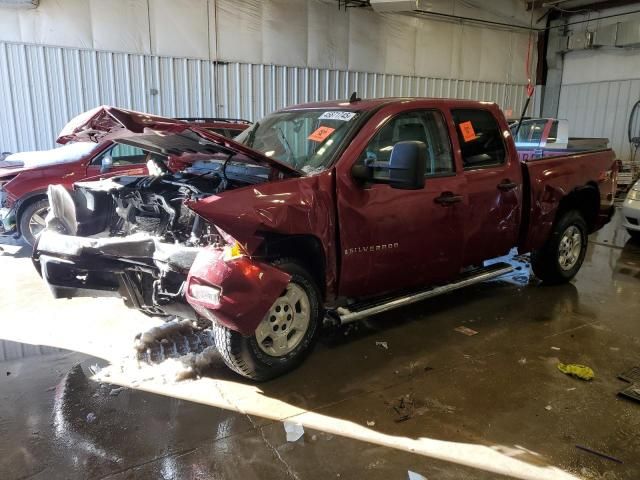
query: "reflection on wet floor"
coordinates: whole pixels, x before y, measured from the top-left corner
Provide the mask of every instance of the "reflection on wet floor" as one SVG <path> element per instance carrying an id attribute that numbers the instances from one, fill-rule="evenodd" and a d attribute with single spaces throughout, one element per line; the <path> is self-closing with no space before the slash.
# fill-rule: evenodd
<path id="1" fill-rule="evenodd" d="M 615 224 L 591 237 L 585 266 L 572 284 L 542 287 L 528 277 L 527 256 L 510 260 L 516 268 L 511 276 L 325 332 L 317 348 L 301 368 L 284 377 L 258 386 L 237 378 L 218 363 L 199 380 L 177 382 L 154 371 L 133 369 L 134 379 L 120 361 L 132 338 L 150 320 L 125 309 L 117 302 L 94 302 L 90 299 L 52 300 L 27 259 L 0 255 L 0 270 L 16 277 L 17 297 L 0 296 L 2 370 L 11 373 L 0 376 L 0 479 L 149 478 L 238 478 L 247 479 L 406 478 L 409 469 L 431 479 L 505 478 L 486 469 L 511 459 L 519 462 L 516 476 L 528 468 L 541 467 L 532 478 L 559 478 L 554 466 L 580 478 L 640 479 L 640 405 L 615 397 L 624 384 L 616 375 L 639 362 L 640 332 L 637 313 L 640 309 L 640 251 Z M 597 373 L 593 382 L 582 382 L 557 372 L 558 361 L 588 364 Z M 295 443 L 287 442 L 280 418 L 304 423 L 305 435 Z M 623 460 L 621 465 L 575 449 L 578 443 Z M 454 330 L 462 325 L 479 333 L 469 337 Z M 431 456 L 409 453 L 408 446 L 421 448 Z M 476 468 L 462 464 L 478 454 Z M 113 365 L 94 375 L 91 367 Z M 19 327 L 28 318 L 29 329 Z"/>

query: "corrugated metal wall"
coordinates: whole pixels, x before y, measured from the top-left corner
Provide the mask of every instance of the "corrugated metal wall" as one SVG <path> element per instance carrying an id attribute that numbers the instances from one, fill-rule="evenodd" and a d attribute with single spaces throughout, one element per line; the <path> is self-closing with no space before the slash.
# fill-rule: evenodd
<path id="1" fill-rule="evenodd" d="M 330 70 L 323 69 L 237 63 L 217 64 L 210 61 L 97 51 L 0 42 L 0 151 L 20 151 L 51 148 L 60 129 L 73 116 L 101 104 L 108 104 L 168 116 L 229 116 L 255 120 L 272 111 L 288 105 L 310 101 L 346 98 L 355 90 L 364 98 L 387 96 L 415 96 L 448 97 L 493 101 L 519 115 L 525 99 L 524 85 L 502 83 Z"/>
<path id="2" fill-rule="evenodd" d="M 615 151 L 619 159 L 625 161 L 630 159 L 630 145 L 628 139 L 628 123 L 631 110 L 635 102 L 640 100 L 640 79 L 623 80 L 568 84 L 563 84 L 561 90 L 558 117 L 569 119 L 570 136 L 585 136 L 606 137 L 610 139 L 610 145 Z"/>

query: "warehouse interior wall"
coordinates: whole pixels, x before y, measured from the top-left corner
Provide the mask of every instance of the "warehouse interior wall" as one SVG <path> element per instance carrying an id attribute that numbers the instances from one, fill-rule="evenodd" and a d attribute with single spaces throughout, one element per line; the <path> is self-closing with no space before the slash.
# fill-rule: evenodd
<path id="1" fill-rule="evenodd" d="M 569 120 L 571 136 L 591 137 L 605 137 L 610 139 L 610 144 L 622 161 L 630 160 L 631 150 L 627 133 L 628 122 L 632 107 L 640 98 L 640 48 L 631 48 L 599 47 L 601 48 L 570 51 L 564 54 L 558 116 Z M 573 26 L 573 31 L 594 31 L 606 25 L 633 20 L 640 22 L 640 12 L 611 18 L 599 18 L 619 14 L 638 9 L 638 5 L 605 10 L 589 15 L 577 15 L 570 17 L 569 22 L 588 20 L 589 22 Z"/>
<path id="2" fill-rule="evenodd" d="M 514 24 L 514 29 L 399 14 L 381 14 L 362 8 L 339 9 L 336 1 L 315 0 L 42 0 L 38 9 L 23 10 L 0 8 L 0 81 L 10 84 L 0 88 L 0 127 L 13 122 L 32 130 L 38 118 L 45 117 L 49 126 L 44 133 L 16 134 L 12 136 L 0 129 L 0 149 L 11 150 L 48 147 L 64 121 L 86 109 L 105 102 L 165 115 L 236 115 L 252 120 L 291 103 L 347 97 L 351 88 L 358 89 L 361 96 L 422 95 L 462 97 L 498 102 L 503 108 L 518 113 L 524 102 L 525 66 L 530 37 L 527 29 L 529 14 L 518 0 L 498 0 L 488 11 L 475 8 L 473 0 L 429 1 L 429 10 Z M 534 51 L 531 64 L 536 65 Z M 46 102 L 53 103 L 48 112 Z"/>

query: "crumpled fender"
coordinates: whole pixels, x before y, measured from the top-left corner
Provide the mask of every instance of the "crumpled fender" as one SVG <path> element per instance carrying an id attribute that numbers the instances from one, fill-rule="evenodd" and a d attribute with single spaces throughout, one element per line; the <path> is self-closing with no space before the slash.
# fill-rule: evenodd
<path id="1" fill-rule="evenodd" d="M 188 275 L 185 295 L 188 302 L 197 312 L 210 320 L 246 335 L 253 334 L 258 325 L 278 297 L 282 294 L 290 280 L 290 275 L 270 265 L 257 261 L 245 256 L 229 260 L 223 259 L 223 249 L 210 247 L 198 253 Z M 221 290 L 219 303 L 213 304 L 193 298 L 190 287 L 194 284 L 213 286 Z"/>
<path id="2" fill-rule="evenodd" d="M 313 235 L 321 242 L 325 256 L 326 285 L 328 294 L 335 292 L 336 278 L 336 236 L 333 174 L 331 170 L 318 175 L 271 182 L 235 190 L 231 190 L 196 201 L 185 201 L 186 205 L 202 217 L 219 227 L 240 242 L 249 254 L 253 254 L 264 240 L 262 235 L 266 232 L 294 235 Z"/>

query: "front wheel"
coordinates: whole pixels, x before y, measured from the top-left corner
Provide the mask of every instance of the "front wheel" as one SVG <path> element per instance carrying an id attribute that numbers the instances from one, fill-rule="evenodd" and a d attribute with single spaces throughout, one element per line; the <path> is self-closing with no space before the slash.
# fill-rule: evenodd
<path id="1" fill-rule="evenodd" d="M 251 336 L 244 336 L 237 332 L 214 323 L 213 330 L 216 347 L 226 365 L 238 374 L 257 381 L 264 381 L 287 372 L 297 367 L 311 351 L 318 337 L 321 321 L 321 300 L 319 291 L 313 278 L 305 269 L 295 261 L 287 259 L 277 262 L 277 267 L 291 275 L 291 280 L 280 296 L 274 303 Z"/>
<path id="2" fill-rule="evenodd" d="M 26 206 L 19 219 L 20 225 L 20 232 L 24 240 L 32 247 L 33 247 L 38 236 L 43 232 L 46 227 L 45 223 L 45 219 L 49 211 L 49 204 L 48 199 L 44 198 Z"/>
<path id="3" fill-rule="evenodd" d="M 545 283 L 550 284 L 568 283 L 578 272 L 584 260 L 587 246 L 587 225 L 579 211 L 572 210 L 562 214 L 552 228 L 551 234 L 543 248 L 532 253 L 531 262 L 534 274 Z"/>

